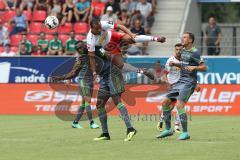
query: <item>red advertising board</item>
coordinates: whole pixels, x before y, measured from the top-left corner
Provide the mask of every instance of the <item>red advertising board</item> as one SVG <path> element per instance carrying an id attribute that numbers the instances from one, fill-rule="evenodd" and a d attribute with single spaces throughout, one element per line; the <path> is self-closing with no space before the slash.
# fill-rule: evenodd
<path id="1" fill-rule="evenodd" d="M 1 91 L 0 96 L 0 114 L 55 114 L 56 111 L 64 111 L 68 110 L 72 112 L 75 112 L 81 102 L 81 96 L 79 95 L 77 86 L 68 87 L 65 85 L 53 85 L 49 86 L 49 84 L 0 84 Z M 240 115 L 240 85 L 201 85 L 201 92 L 194 92 L 186 106 L 186 109 L 194 115 Z M 161 103 L 166 92 L 166 87 L 163 85 L 126 85 L 126 91 L 123 95 L 122 98 L 128 109 L 130 114 L 158 114 L 161 110 Z M 111 114 L 118 114 L 118 111 L 114 107 L 110 100 L 106 107 L 112 108 Z M 92 109 L 95 109 L 96 99 L 96 91 L 92 102 Z"/>

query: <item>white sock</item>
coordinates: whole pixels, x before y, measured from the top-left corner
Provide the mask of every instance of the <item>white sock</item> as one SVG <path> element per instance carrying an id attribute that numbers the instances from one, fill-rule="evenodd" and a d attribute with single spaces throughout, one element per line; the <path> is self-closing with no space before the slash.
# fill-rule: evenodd
<path id="1" fill-rule="evenodd" d="M 126 63 L 124 63 L 124 65 L 122 69 L 124 72 L 137 72 L 140 70 L 138 68 L 133 66 L 133 65 Z"/>
<path id="2" fill-rule="evenodd" d="M 134 38 L 136 43 L 140 42 L 144 42 L 157 41 L 157 37 L 142 35 L 138 35 Z"/>

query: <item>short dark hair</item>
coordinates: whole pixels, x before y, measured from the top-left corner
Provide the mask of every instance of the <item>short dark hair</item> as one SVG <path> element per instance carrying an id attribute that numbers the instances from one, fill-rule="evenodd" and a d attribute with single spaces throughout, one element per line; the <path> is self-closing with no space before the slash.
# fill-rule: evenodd
<path id="1" fill-rule="evenodd" d="M 78 52 L 79 54 L 81 50 L 83 53 L 84 54 L 88 54 L 87 45 L 85 42 L 81 41 L 77 41 L 75 44 L 75 48 Z"/>
<path id="2" fill-rule="evenodd" d="M 98 25 L 100 23 L 100 19 L 96 17 L 92 19 L 90 23 L 90 26 L 92 29 L 93 25 Z"/>
<path id="3" fill-rule="evenodd" d="M 176 46 L 174 47 L 182 47 L 184 46 L 180 43 L 178 43 L 174 45 Z"/>
<path id="4" fill-rule="evenodd" d="M 121 12 L 127 12 L 127 10 L 126 9 L 122 9 Z"/>
<path id="5" fill-rule="evenodd" d="M 207 18 L 209 19 L 212 18 L 216 19 L 217 18 L 213 15 L 211 15 Z"/>
<path id="6" fill-rule="evenodd" d="M 185 32 L 186 35 L 187 33 L 192 41 L 193 44 L 195 40 L 195 37 L 193 33 L 189 32 Z"/>

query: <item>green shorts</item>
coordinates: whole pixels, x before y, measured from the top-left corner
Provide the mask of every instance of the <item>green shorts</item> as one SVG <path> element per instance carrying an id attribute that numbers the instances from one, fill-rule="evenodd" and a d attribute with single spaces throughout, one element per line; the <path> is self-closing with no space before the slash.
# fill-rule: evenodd
<path id="1" fill-rule="evenodd" d="M 79 79 L 79 84 L 80 92 L 83 97 L 87 96 L 88 97 L 92 97 L 93 93 L 93 81 L 84 79 Z"/>
<path id="2" fill-rule="evenodd" d="M 98 93 L 98 97 L 102 97 L 107 96 L 112 97 L 110 96 L 118 95 L 124 92 L 125 90 L 124 85 L 124 81 L 121 70 L 114 66 L 111 70 L 110 74 L 106 75 L 105 76 L 101 78 L 100 85 Z"/>
<path id="3" fill-rule="evenodd" d="M 196 87 L 195 84 L 180 82 L 182 81 L 178 81 L 178 82 L 172 85 L 170 90 L 168 92 L 166 96 L 168 98 L 172 100 L 179 100 L 185 102 L 187 102 L 192 94 L 193 94 L 195 87 Z"/>

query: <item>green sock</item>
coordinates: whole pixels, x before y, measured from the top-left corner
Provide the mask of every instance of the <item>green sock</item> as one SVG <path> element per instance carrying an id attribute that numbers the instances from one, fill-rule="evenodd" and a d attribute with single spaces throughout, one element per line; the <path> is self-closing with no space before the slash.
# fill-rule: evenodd
<path id="1" fill-rule="evenodd" d="M 107 117 L 106 109 L 103 107 L 99 108 L 98 109 L 99 118 L 101 125 L 103 134 L 104 133 L 108 133 L 108 130 Z"/>
<path id="2" fill-rule="evenodd" d="M 120 113 L 123 120 L 124 121 L 127 128 L 132 128 L 131 122 L 129 116 L 128 112 L 124 104 L 123 103 L 119 103 L 117 106 L 118 109 Z"/>
<path id="3" fill-rule="evenodd" d="M 79 108 L 77 114 L 76 118 L 75 118 L 74 122 L 79 122 L 83 114 L 85 109 L 85 105 L 83 103 Z"/>
<path id="4" fill-rule="evenodd" d="M 177 108 L 179 116 L 183 131 L 183 132 L 187 132 L 188 131 L 187 128 L 187 116 L 186 112 L 184 108 L 179 108 L 178 110 Z"/>
<path id="5" fill-rule="evenodd" d="M 92 121 L 92 113 L 90 103 L 86 102 L 85 103 L 86 113 L 88 118 L 91 123 Z"/>
<path id="6" fill-rule="evenodd" d="M 163 118 L 165 122 L 166 128 L 167 130 L 171 129 L 171 108 L 168 106 L 164 106 L 162 107 L 163 111 L 163 115 L 164 117 Z"/>

